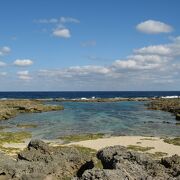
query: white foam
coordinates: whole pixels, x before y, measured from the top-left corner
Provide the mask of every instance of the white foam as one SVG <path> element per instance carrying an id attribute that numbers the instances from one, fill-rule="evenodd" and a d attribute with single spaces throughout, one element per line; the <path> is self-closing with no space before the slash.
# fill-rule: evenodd
<path id="1" fill-rule="evenodd" d="M 87 100 L 87 98 L 82 97 L 81 100 Z"/>
<path id="2" fill-rule="evenodd" d="M 180 98 L 180 96 L 163 96 L 160 98 L 167 99 L 176 98 Z"/>

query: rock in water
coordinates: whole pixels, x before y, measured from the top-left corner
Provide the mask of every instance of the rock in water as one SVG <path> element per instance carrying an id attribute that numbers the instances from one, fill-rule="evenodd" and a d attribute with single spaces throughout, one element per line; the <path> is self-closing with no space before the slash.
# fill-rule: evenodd
<path id="1" fill-rule="evenodd" d="M 180 113 L 177 113 L 176 116 L 176 120 L 179 120 L 180 122 Z"/>

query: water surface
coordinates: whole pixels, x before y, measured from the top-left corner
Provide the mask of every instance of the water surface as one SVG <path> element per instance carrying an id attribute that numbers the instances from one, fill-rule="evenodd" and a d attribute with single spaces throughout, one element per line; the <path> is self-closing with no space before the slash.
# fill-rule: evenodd
<path id="1" fill-rule="evenodd" d="M 27 129 L 33 133 L 33 137 L 39 138 L 52 139 L 56 138 L 60 136 L 73 134 L 94 133 L 105 133 L 119 135 L 140 135 L 163 136 L 178 136 L 180 133 L 180 126 L 176 125 L 175 117 L 171 114 L 167 112 L 147 110 L 145 104 L 146 102 L 132 102 L 129 101 L 125 102 L 115 102 L 95 103 L 85 102 L 87 103 L 79 102 L 65 102 L 61 103 L 57 102 L 51 102 L 51 104 L 62 104 L 66 109 L 62 111 L 27 114 L 21 114 L 16 117 L 11 119 L 7 121 L 2 121 L 1 124 L 6 124 L 12 126 L 11 131 L 23 130 L 19 128 L 14 127 L 18 124 L 26 124 L 30 123 L 38 125 L 38 128 Z"/>

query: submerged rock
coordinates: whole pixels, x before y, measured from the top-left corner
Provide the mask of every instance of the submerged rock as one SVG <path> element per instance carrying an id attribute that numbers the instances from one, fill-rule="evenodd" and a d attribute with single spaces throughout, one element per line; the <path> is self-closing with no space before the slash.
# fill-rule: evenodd
<path id="1" fill-rule="evenodd" d="M 176 120 L 180 120 L 180 113 L 177 113 L 176 116 Z"/>

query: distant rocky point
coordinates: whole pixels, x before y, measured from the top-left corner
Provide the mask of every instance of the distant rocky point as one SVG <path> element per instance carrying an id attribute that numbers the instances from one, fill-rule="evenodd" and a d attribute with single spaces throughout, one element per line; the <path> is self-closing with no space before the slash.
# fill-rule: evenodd
<path id="1" fill-rule="evenodd" d="M 36 100 L 28 100 L 22 99 L 24 100 L 17 100 L 13 99 L 11 100 L 0 100 L 0 120 L 6 120 L 11 118 L 14 117 L 20 113 L 33 113 L 42 112 L 53 111 L 62 110 L 64 109 L 63 106 L 47 105 L 43 104 L 43 102 Z"/>

